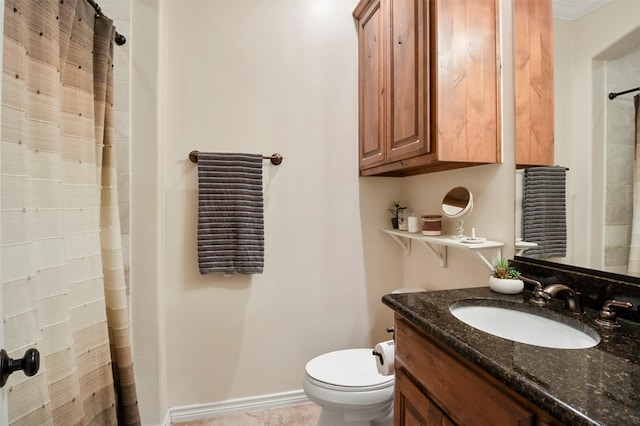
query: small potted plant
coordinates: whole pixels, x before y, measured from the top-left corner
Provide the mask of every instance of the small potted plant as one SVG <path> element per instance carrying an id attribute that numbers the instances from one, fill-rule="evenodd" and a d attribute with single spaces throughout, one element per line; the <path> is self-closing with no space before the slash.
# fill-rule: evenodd
<path id="1" fill-rule="evenodd" d="M 392 215 L 392 216 L 391 220 L 393 229 L 398 229 L 399 219 L 399 215 L 400 211 L 405 210 L 408 208 L 406 207 L 402 207 L 399 202 L 393 202 L 393 208 L 389 209 L 389 211 Z"/>
<path id="2" fill-rule="evenodd" d="M 489 285 L 492 290 L 499 293 L 508 294 L 518 294 L 523 290 L 524 284 L 520 277 L 520 273 L 513 267 L 509 263 L 508 259 L 499 259 L 494 264 L 493 273 L 489 278 Z"/>

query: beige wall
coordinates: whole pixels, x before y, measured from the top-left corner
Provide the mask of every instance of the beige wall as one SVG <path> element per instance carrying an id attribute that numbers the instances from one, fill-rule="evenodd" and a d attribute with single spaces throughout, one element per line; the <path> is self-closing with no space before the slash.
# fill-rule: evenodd
<path id="1" fill-rule="evenodd" d="M 357 174 L 356 78 L 357 51 L 354 25 L 350 15 L 353 2 L 213 2 L 169 2 L 167 8 L 166 144 L 164 170 L 166 260 L 165 265 L 169 402 L 171 406 L 199 403 L 299 389 L 305 361 L 322 352 L 352 346 L 369 346 L 385 325 L 375 320 L 383 311 L 379 306 L 379 298 L 398 284 L 399 255 L 383 249 L 373 254 L 375 263 L 389 266 L 367 280 L 363 241 L 374 241 L 382 221 L 362 225 L 361 216 L 385 209 L 401 181 L 360 186 Z M 189 150 L 282 153 L 284 164 L 276 168 L 265 161 L 265 271 L 263 275 L 226 277 L 200 275 L 196 265 L 197 167 L 186 158 Z"/>
<path id="2" fill-rule="evenodd" d="M 129 155 L 130 141 L 130 70 L 131 42 L 119 46 L 114 44 L 114 105 L 115 129 L 114 140 L 116 144 L 117 154 L 118 182 L 118 193 L 125 273 L 128 290 L 130 282 L 129 276 L 130 266 L 129 244 L 130 238 L 130 218 L 129 189 L 130 161 Z M 131 31 L 131 0 L 101 0 L 100 5 L 104 13 L 112 19 L 118 32 L 126 37 L 130 37 Z"/>
<path id="3" fill-rule="evenodd" d="M 162 72 L 160 46 L 164 44 L 165 34 L 161 29 L 164 15 L 157 0 L 137 0 L 132 3 L 131 56 L 131 188 L 131 238 L 130 242 L 131 262 L 131 300 L 132 334 L 137 392 L 143 425 L 163 424 L 169 407 L 166 358 L 165 279 L 163 264 L 169 262 L 164 253 L 164 206 L 163 185 L 164 167 L 160 167 L 164 146 L 162 127 L 164 99 L 161 78 Z"/>
<path id="4" fill-rule="evenodd" d="M 300 389 L 306 361 L 321 353 L 349 347 L 369 346 L 388 337 L 383 329 L 392 324 L 392 312 L 381 304 L 380 297 L 398 287 L 450 288 L 487 285 L 488 269 L 472 253 L 449 250 L 449 268 L 440 268 L 435 258 L 416 243 L 411 257 L 405 257 L 397 244 L 379 230 L 388 226 L 390 202 L 399 199 L 421 213 L 436 211 L 445 191 L 460 184 L 474 191 L 475 207 L 466 228 L 475 227 L 479 235 L 506 242 L 505 256 L 513 255 L 513 101 L 510 53 L 503 58 L 505 76 L 503 129 L 505 163 L 410 178 L 357 178 L 357 36 L 351 13 L 357 1 L 188 0 L 168 1 L 137 0 L 133 2 L 132 54 L 131 243 L 132 308 L 136 373 L 144 424 L 162 423 L 168 407 L 220 401 Z M 196 166 L 186 158 L 190 150 L 280 153 L 285 160 L 279 168 L 264 162 L 266 257 L 264 274 L 247 277 L 199 276 L 196 260 L 197 184 Z M 505 51 L 510 52 L 510 18 L 505 19 Z M 510 17 L 510 1 L 504 5 Z"/>

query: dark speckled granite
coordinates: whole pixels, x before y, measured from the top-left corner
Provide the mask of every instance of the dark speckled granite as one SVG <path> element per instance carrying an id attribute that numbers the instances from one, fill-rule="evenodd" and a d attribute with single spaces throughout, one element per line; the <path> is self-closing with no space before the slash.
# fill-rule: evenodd
<path id="1" fill-rule="evenodd" d="M 596 347 L 585 349 L 549 349 L 506 340 L 478 330 L 458 320 L 449 311 L 449 305 L 464 299 L 491 299 L 504 304 L 518 304 L 528 310 L 530 294 L 528 290 L 518 295 L 501 295 L 486 288 L 481 288 L 384 295 L 383 303 L 406 318 L 426 333 L 444 344 L 560 421 L 570 425 L 625 425 L 640 424 L 640 324 L 622 319 L 622 327 L 610 332 L 599 330 L 602 340 Z M 562 303 L 553 303 L 539 309 L 539 313 L 547 313 L 552 316 L 560 314 L 570 322 L 576 318 L 565 312 Z M 595 328 L 593 322 L 598 312 L 587 309 L 586 313 L 577 320 Z"/>

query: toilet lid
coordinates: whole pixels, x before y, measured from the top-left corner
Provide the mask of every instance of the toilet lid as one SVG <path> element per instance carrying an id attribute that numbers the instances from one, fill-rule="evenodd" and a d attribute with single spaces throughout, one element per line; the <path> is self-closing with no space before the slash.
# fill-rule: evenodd
<path id="1" fill-rule="evenodd" d="M 394 375 L 385 376 L 378 373 L 374 356 L 372 354 L 372 349 L 349 349 L 332 352 L 318 356 L 307 363 L 305 369 L 307 374 L 315 380 L 333 385 L 345 387 L 368 387 L 378 385 L 394 381 Z"/>

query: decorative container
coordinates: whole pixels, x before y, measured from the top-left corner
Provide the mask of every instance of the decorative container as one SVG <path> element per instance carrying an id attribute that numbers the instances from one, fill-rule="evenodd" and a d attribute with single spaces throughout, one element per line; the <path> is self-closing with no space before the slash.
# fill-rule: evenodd
<path id="1" fill-rule="evenodd" d="M 406 209 L 401 209 L 403 210 L 398 211 L 398 230 L 408 231 L 408 213 Z"/>
<path id="2" fill-rule="evenodd" d="M 523 281 L 519 279 L 502 279 L 491 275 L 489 278 L 489 285 L 491 290 L 498 293 L 507 294 L 517 294 L 523 291 L 524 285 Z"/>
<path id="3" fill-rule="evenodd" d="M 422 231 L 423 235 L 433 236 L 437 236 L 442 234 L 442 215 L 421 215 Z"/>

